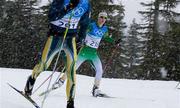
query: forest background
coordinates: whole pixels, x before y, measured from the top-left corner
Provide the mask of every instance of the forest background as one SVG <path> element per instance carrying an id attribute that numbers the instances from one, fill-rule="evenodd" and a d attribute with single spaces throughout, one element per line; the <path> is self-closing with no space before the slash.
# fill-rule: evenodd
<path id="1" fill-rule="evenodd" d="M 96 20 L 99 12 L 102 11 L 106 11 L 108 14 L 107 24 L 109 27 L 109 32 L 112 37 L 116 40 L 121 39 L 120 46 L 116 46 L 106 42 L 102 41 L 99 49 L 98 49 L 103 65 L 104 69 L 104 73 L 103 77 L 114 78 L 143 79 L 154 80 L 180 80 L 180 13 L 175 9 L 179 4 L 180 0 L 150 0 L 139 3 L 144 9 L 138 11 L 138 15 L 142 17 L 141 21 L 136 22 L 136 17 L 130 22 L 124 22 L 124 18 L 126 15 L 124 5 L 120 2 L 116 2 L 112 0 L 91 0 L 92 11 L 91 18 Z M 47 38 L 48 26 L 48 18 L 47 16 L 50 2 L 46 5 L 40 6 L 41 1 L 33 0 L 1 0 L 0 5 L 0 67 L 32 69 L 37 62 L 39 61 L 42 50 Z M 93 76 L 94 75 L 93 68 L 86 62 L 78 69 L 77 73 Z M 64 65 L 62 60 L 59 61 L 58 71 L 60 71 Z M 51 71 L 54 65 L 53 64 L 49 69 Z"/>

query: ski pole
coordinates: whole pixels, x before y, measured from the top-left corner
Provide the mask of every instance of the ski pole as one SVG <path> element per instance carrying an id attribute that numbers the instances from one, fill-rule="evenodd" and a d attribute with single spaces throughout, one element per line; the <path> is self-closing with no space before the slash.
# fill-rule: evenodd
<path id="1" fill-rule="evenodd" d="M 33 93 L 37 92 L 37 91 L 41 86 L 42 88 L 42 86 L 53 74 L 52 72 L 39 86 L 34 90 L 32 94 L 35 94 Z M 60 67 L 60 66 L 55 70 L 57 71 Z M 60 73 L 62 73 L 64 71 L 62 70 Z"/>
<path id="2" fill-rule="evenodd" d="M 46 81 L 55 73 L 50 73 L 52 74 L 48 76 L 38 87 L 34 90 L 32 94 L 35 94 L 33 93 L 37 92 L 37 89 L 38 91 L 40 87 L 41 89 L 42 85 L 45 85 L 43 84 L 47 82 Z M 64 74 L 65 67 L 66 66 L 64 66 L 60 73 L 60 76 L 63 72 Z M 81 46 L 79 45 L 77 49 L 80 49 Z M 59 70 L 60 66 L 56 69 L 56 71 Z M 57 81 L 57 80 L 56 79 L 56 81 Z"/>
<path id="3" fill-rule="evenodd" d="M 48 90 L 48 91 L 45 91 L 38 95 L 41 96 L 47 93 L 48 92 L 50 92 L 52 90 L 54 90 L 58 88 L 57 86 L 57 88 L 52 85 L 53 86 L 49 89 Z M 65 71 L 65 66 L 61 71 L 56 80 L 54 81 L 57 82 L 61 77 L 62 76 L 65 74 L 66 73 L 61 73 Z M 55 83 L 54 82 L 54 84 L 55 84 Z M 62 74 L 63 74 L 63 75 L 62 75 Z"/>
<path id="4" fill-rule="evenodd" d="M 53 69 L 53 71 L 48 84 L 47 89 L 48 90 L 49 89 L 52 78 L 52 77 L 55 72 L 56 67 L 60 56 L 61 51 L 63 47 L 65 39 L 66 39 L 67 33 L 69 29 L 71 19 L 74 13 L 73 11 L 69 18 L 67 27 L 66 28 L 63 38 L 63 40 L 61 44 L 60 48 L 58 52 L 58 55 L 56 60 L 55 65 Z M 49 93 L 45 94 L 45 95 L 42 102 L 41 107 L 42 108 L 43 108 L 44 103 L 46 98 L 47 98 L 48 94 Z"/>

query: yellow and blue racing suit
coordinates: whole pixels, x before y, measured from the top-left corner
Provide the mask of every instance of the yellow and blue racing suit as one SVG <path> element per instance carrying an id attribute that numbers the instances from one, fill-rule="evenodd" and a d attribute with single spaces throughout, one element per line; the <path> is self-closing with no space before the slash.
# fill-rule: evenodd
<path id="1" fill-rule="evenodd" d="M 69 0 L 54 0 L 51 5 L 51 7 L 49 11 L 49 15 L 48 15 L 50 23 L 50 29 L 48 34 L 48 38 L 45 45 L 40 62 L 36 65 L 33 69 L 32 75 L 28 78 L 25 89 L 25 93 L 30 94 L 31 94 L 36 78 L 38 77 L 41 72 L 47 70 L 50 65 L 53 59 L 58 53 L 58 52 L 63 44 L 62 49 L 65 53 L 66 55 L 66 59 L 67 81 L 66 93 L 67 95 L 67 100 L 74 100 L 75 95 L 76 75 L 76 68 L 75 70 L 77 56 L 76 47 L 76 37 L 78 30 L 79 25 L 82 32 L 86 30 L 88 24 L 89 16 L 90 9 L 89 0 L 71 0 L 72 2 Z M 69 25 L 69 28 L 64 43 L 62 43 L 65 30 L 66 30 L 67 25 Z M 79 1 L 77 2 L 73 2 L 75 1 Z"/>

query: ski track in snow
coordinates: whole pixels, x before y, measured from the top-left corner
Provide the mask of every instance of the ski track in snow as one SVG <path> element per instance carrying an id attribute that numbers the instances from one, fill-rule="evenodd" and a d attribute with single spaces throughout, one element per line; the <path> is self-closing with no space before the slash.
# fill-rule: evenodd
<path id="1" fill-rule="evenodd" d="M 91 92 L 94 78 L 82 75 L 77 75 L 77 85 L 76 90 L 75 107 L 78 108 L 180 108 L 180 89 L 175 88 L 178 82 L 172 81 L 155 81 L 139 80 L 117 79 L 112 79 L 104 78 L 102 79 L 101 90 L 111 96 L 116 98 L 99 98 L 101 97 L 96 98 L 91 96 Z M 0 87 L 0 108 L 30 108 L 34 107 L 23 97 L 17 93 L 11 88 L 7 84 L 7 82 L 11 84 L 17 88 L 23 90 L 27 77 L 31 74 L 31 70 L 24 69 L 20 69 L 0 68 L 0 82 L 1 80 Z M 65 90 L 66 86 L 64 85 L 58 89 L 51 92 L 50 93 L 45 101 L 44 108 L 66 108 L 66 95 Z M 32 97 L 40 106 L 44 96 L 37 96 L 42 92 L 47 89 L 47 83 L 44 84 Z M 34 89 L 36 89 L 52 72 L 47 71 L 42 73 L 41 73 L 36 82 Z M 52 81 L 53 82 L 60 73 L 54 73 Z"/>

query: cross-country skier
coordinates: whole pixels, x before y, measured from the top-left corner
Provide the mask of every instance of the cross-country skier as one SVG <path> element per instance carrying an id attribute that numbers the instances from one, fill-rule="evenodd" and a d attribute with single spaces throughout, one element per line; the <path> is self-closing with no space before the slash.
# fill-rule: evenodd
<path id="1" fill-rule="evenodd" d="M 50 24 L 49 25 L 49 31 L 47 40 L 42 54 L 41 59 L 38 64 L 37 63 L 33 69 L 32 74 L 32 75 L 29 76 L 26 83 L 24 90 L 24 92 L 27 96 L 31 96 L 34 84 L 36 79 L 42 71 L 44 71 L 48 68 L 52 61 L 55 56 L 63 44 L 62 49 L 66 55 L 67 58 L 65 62 L 66 62 L 67 78 L 67 87 L 66 91 L 67 99 L 67 108 L 74 108 L 75 89 L 76 83 L 76 75 L 75 62 L 77 58 L 76 45 L 76 38 L 78 30 L 78 24 L 80 27 L 81 31 L 86 30 L 89 18 L 90 6 L 89 0 L 53 0 L 53 1 L 50 7 L 49 13 L 48 15 Z M 64 43 L 62 43 L 64 38 L 65 32 L 67 26 L 69 27 Z"/>
<path id="2" fill-rule="evenodd" d="M 103 73 L 102 64 L 97 51 L 98 48 L 101 40 L 102 39 L 111 43 L 115 43 L 118 44 L 120 40 L 119 40 L 115 42 L 114 41 L 109 35 L 108 32 L 108 28 L 105 24 L 106 21 L 108 16 L 106 12 L 100 12 L 98 16 L 98 18 L 97 22 L 94 22 L 94 21 L 90 23 L 86 32 L 86 35 L 84 39 L 84 44 L 80 50 L 78 54 L 76 65 L 76 69 L 78 69 L 81 64 L 85 61 L 89 61 L 94 68 L 96 72 L 93 89 L 92 90 L 92 94 L 95 98 L 96 97 L 98 96 L 103 97 L 104 93 L 103 93 L 99 90 L 101 78 Z M 56 88 L 62 86 L 66 78 L 66 74 L 64 74 L 58 81 L 53 84 L 53 87 Z"/>

